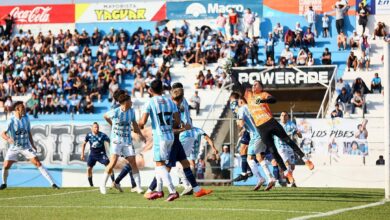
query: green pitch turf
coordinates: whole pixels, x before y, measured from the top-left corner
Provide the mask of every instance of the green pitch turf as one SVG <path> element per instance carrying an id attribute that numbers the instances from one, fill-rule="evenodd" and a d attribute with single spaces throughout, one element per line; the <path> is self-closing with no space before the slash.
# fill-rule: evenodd
<path id="1" fill-rule="evenodd" d="M 107 195 L 101 195 L 96 188 L 63 188 L 59 190 L 53 190 L 49 188 L 8 188 L 0 192 L 0 219 L 40 219 L 151 219 L 155 220 L 162 219 L 193 219 L 197 220 L 210 219 L 284 219 L 327 212 L 338 209 L 352 207 L 377 202 L 383 199 L 383 190 L 371 189 L 347 189 L 325 188 L 277 188 L 269 192 L 260 191 L 256 192 L 250 191 L 250 187 L 213 187 L 214 193 L 208 196 L 200 198 L 195 198 L 191 196 L 186 196 L 169 203 L 162 200 L 148 201 L 141 195 L 130 193 L 127 187 L 124 193 L 120 193 L 113 189 L 109 190 Z M 360 210 L 350 211 L 328 217 L 325 219 L 388 219 L 390 215 L 390 202 L 383 205 Z"/>

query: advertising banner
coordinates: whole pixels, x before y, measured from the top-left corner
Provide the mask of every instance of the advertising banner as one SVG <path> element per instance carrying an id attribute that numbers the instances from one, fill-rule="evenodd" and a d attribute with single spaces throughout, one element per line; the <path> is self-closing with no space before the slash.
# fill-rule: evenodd
<path id="1" fill-rule="evenodd" d="M 272 68 L 264 68 L 260 67 L 250 68 L 232 68 L 231 74 L 234 84 L 235 88 L 241 87 L 244 84 L 254 85 L 253 84 L 256 80 L 260 80 L 267 88 L 290 88 L 319 87 L 323 87 L 320 83 L 328 85 L 335 70 L 336 66 L 313 66 L 309 67 L 296 67 L 278 68 L 280 67 Z"/>
<path id="2" fill-rule="evenodd" d="M 75 19 L 75 4 L 57 4 L 55 5 L 39 5 L 17 6 L 0 6 L 0 15 L 5 15 L 10 14 L 15 20 L 15 24 L 42 24 L 65 23 L 74 23 Z M 0 22 L 4 23 L 3 18 Z"/>
<path id="3" fill-rule="evenodd" d="M 314 11 L 318 12 L 322 12 L 323 10 L 322 4 L 322 0 L 299 0 L 299 15 L 304 15 L 309 8 L 309 6 L 312 6 Z"/>
<path id="4" fill-rule="evenodd" d="M 368 156 L 368 145 L 367 138 L 369 134 L 366 128 L 366 124 L 368 123 L 367 119 L 352 119 L 336 118 L 334 119 L 296 119 L 298 129 L 302 134 L 303 138 L 299 139 L 299 145 L 307 156 L 311 156 L 313 154 L 328 155 L 326 154 L 337 155 L 345 155 Z"/>
<path id="5" fill-rule="evenodd" d="M 375 5 L 374 3 L 375 7 L 375 14 L 380 15 L 389 15 L 390 13 L 390 0 L 375 0 Z M 374 1 L 374 0 L 370 0 L 373 1 Z"/>
<path id="6" fill-rule="evenodd" d="M 37 156 L 47 167 L 51 168 L 74 169 L 85 169 L 90 147 L 88 143 L 86 146 L 85 153 L 85 161 L 81 161 L 81 150 L 87 133 L 91 131 L 91 126 L 93 122 L 85 121 L 86 122 L 74 123 L 64 122 L 48 123 L 42 122 L 38 123 L 32 122 L 31 129 L 33 137 L 34 143 L 37 149 Z M 136 134 L 133 138 L 133 142 L 135 150 L 137 154 L 136 158 L 138 166 L 141 169 L 145 167 L 153 167 L 152 138 L 151 131 L 151 127 L 147 127 L 142 131 L 147 140 L 146 144 L 140 143 Z M 8 148 L 8 144 L 2 138 L 0 141 L 0 165 L 4 160 Z M 18 160 L 19 167 L 30 167 L 31 163 L 26 160 L 22 155 L 19 155 Z M 100 122 L 100 131 L 110 136 L 110 126 L 105 122 Z M 5 122 L 0 124 L 0 131 L 5 131 L 6 129 L 7 123 Z M 121 168 L 124 164 L 124 160 L 119 160 L 117 167 Z M 109 149 L 109 145 L 107 145 L 105 149 Z M 98 168 L 104 168 L 100 164 Z M 109 150 L 106 154 L 109 155 Z"/>
<path id="7" fill-rule="evenodd" d="M 242 14 L 246 8 L 250 8 L 253 13 L 257 16 L 262 17 L 262 6 L 263 8 L 262 0 L 197 0 L 199 1 L 193 0 L 195 1 L 171 2 L 167 2 L 167 18 L 170 20 L 196 19 L 209 19 L 216 18 L 219 13 L 227 14 L 230 8 L 234 8 L 237 13 Z"/>
<path id="8" fill-rule="evenodd" d="M 160 21 L 166 19 L 166 5 L 165 1 L 156 1 L 149 2 L 151 1 L 145 2 L 140 1 L 117 3 L 105 3 L 83 4 L 76 4 L 76 23 L 92 23 L 97 22 L 102 23 L 138 21 Z"/>

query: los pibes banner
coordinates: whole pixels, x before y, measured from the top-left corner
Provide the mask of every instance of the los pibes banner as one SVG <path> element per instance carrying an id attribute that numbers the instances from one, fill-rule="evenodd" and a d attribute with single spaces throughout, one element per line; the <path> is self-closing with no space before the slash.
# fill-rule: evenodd
<path id="1" fill-rule="evenodd" d="M 80 4 L 76 4 L 76 23 L 114 22 L 143 21 L 160 21 L 166 19 L 166 1 L 156 1 L 150 2 L 134 1 L 136 2 L 108 3 Z"/>

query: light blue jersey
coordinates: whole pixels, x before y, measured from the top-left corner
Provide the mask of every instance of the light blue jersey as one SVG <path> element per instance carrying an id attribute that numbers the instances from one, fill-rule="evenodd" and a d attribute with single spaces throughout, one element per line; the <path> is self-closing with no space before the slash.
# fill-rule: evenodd
<path id="1" fill-rule="evenodd" d="M 192 120 L 190 116 L 190 111 L 188 103 L 185 98 L 184 98 L 179 107 L 181 115 L 181 121 L 182 123 L 191 125 L 191 127 L 193 127 Z M 192 128 L 191 130 L 187 130 L 183 132 L 180 133 L 180 138 L 194 138 L 195 136 L 195 132 Z"/>
<path id="2" fill-rule="evenodd" d="M 119 144 L 119 143 L 131 145 L 132 143 L 131 130 L 132 132 L 131 124 L 136 120 L 134 111 L 131 107 L 127 111 L 123 112 L 120 107 L 118 107 L 108 112 L 107 114 L 112 121 L 111 136 L 111 142 L 115 144 Z"/>
<path id="3" fill-rule="evenodd" d="M 6 132 L 8 136 L 12 138 L 14 140 L 14 144 L 11 144 L 10 147 L 11 150 L 26 149 L 30 148 L 31 144 L 29 139 L 29 135 L 31 130 L 30 123 L 29 119 L 27 115 L 24 116 L 19 119 L 12 115 L 8 123 Z"/>
<path id="4" fill-rule="evenodd" d="M 161 96 L 153 96 L 150 100 L 145 106 L 143 112 L 149 114 L 151 119 L 153 138 L 155 141 L 158 135 L 160 141 L 170 140 L 174 140 L 173 127 L 173 114 L 178 111 L 178 109 L 171 99 Z"/>
<path id="5" fill-rule="evenodd" d="M 287 123 L 285 124 L 280 123 L 283 128 L 287 134 L 290 138 L 298 132 L 297 127 L 295 123 L 291 121 L 287 121 Z M 288 145 L 277 137 L 278 136 L 274 136 L 274 141 L 275 145 L 278 150 L 281 149 L 288 149 L 291 147 Z"/>
<path id="6" fill-rule="evenodd" d="M 256 126 L 252 117 L 246 104 L 245 106 L 241 106 L 238 110 L 238 114 L 237 115 L 239 120 L 243 120 L 244 122 L 244 126 L 247 132 L 248 130 L 249 134 L 250 132 L 251 138 L 254 137 L 260 136 L 257 130 Z"/>

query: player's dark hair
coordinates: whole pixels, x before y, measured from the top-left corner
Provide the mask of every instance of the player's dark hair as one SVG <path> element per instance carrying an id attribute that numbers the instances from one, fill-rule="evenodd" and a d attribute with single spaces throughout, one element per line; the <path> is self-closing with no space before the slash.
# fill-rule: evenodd
<path id="1" fill-rule="evenodd" d="M 181 88 L 183 89 L 184 88 L 182 83 L 178 82 L 177 82 L 172 85 L 172 89 Z"/>
<path id="2" fill-rule="evenodd" d="M 14 103 L 13 106 L 14 111 L 19 105 L 23 105 L 24 103 L 22 101 L 18 101 Z"/>
<path id="3" fill-rule="evenodd" d="M 119 96 L 117 101 L 121 104 L 125 103 L 126 101 L 130 100 L 130 96 L 126 94 L 123 94 L 119 95 Z"/>
<path id="4" fill-rule="evenodd" d="M 173 100 L 178 101 L 182 100 L 184 96 L 184 90 L 181 88 L 174 88 L 176 89 L 172 89 L 171 94 Z"/>
<path id="5" fill-rule="evenodd" d="M 119 96 L 122 94 L 127 94 L 127 91 L 122 89 L 119 89 L 115 91 L 113 95 L 114 100 L 117 101 L 118 101 Z"/>
<path id="6" fill-rule="evenodd" d="M 100 125 L 96 122 L 93 122 L 93 125 Z"/>
<path id="7" fill-rule="evenodd" d="M 159 79 L 155 79 L 157 80 L 153 80 L 151 83 L 150 87 L 153 92 L 157 94 L 162 94 L 163 88 L 162 81 Z"/>
<path id="8" fill-rule="evenodd" d="M 240 95 L 239 98 L 240 99 L 246 104 L 247 104 L 247 102 L 246 98 L 242 95 Z"/>
<path id="9" fill-rule="evenodd" d="M 255 82 L 258 82 L 263 89 L 264 87 L 263 83 L 259 80 L 255 80 Z"/>
<path id="10" fill-rule="evenodd" d="M 240 94 L 237 92 L 232 92 L 230 96 L 230 98 L 239 99 L 240 98 Z"/>

